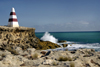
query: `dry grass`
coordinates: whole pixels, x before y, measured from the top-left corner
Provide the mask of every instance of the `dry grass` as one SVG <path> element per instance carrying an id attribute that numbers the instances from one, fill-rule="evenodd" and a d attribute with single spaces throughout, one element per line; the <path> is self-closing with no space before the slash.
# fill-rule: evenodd
<path id="1" fill-rule="evenodd" d="M 17 52 L 15 52 L 17 51 L 11 48 L 6 49 L 13 54 L 15 55 L 19 55 L 19 53 Z"/>
<path id="2" fill-rule="evenodd" d="M 79 57 L 76 56 L 72 58 L 73 60 L 74 61 Z"/>
<path id="3" fill-rule="evenodd" d="M 33 59 L 37 59 L 38 58 L 38 54 L 36 53 L 29 58 Z"/>
<path id="4" fill-rule="evenodd" d="M 51 63 L 55 66 L 59 65 L 55 62 Z"/>
<path id="5" fill-rule="evenodd" d="M 75 65 L 72 61 L 70 64 L 70 67 L 75 67 Z"/>
<path id="6" fill-rule="evenodd" d="M 3 54 L 0 56 L 4 57 L 7 55 Z"/>
<path id="7" fill-rule="evenodd" d="M 65 49 L 65 51 L 68 51 L 68 49 Z"/>
<path id="8" fill-rule="evenodd" d="M 1 57 L 3 58 L 0 58 L 0 61 L 4 60 L 3 59 L 6 55 L 7 54 L 1 54 Z"/>
<path id="9" fill-rule="evenodd" d="M 25 66 L 25 63 L 24 63 L 19 66 Z"/>

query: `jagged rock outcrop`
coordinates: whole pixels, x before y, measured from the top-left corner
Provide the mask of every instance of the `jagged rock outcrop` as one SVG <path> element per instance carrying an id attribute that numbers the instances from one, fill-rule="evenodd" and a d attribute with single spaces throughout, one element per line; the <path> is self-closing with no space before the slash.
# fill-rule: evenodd
<path id="1" fill-rule="evenodd" d="M 0 26 L 0 49 L 7 49 L 11 48 L 12 50 L 13 46 L 17 46 L 22 48 L 23 49 L 31 48 L 42 49 L 50 49 L 60 47 L 59 45 L 49 42 L 45 42 L 40 40 L 40 39 L 35 36 L 35 28 L 21 27 L 12 27 Z"/>

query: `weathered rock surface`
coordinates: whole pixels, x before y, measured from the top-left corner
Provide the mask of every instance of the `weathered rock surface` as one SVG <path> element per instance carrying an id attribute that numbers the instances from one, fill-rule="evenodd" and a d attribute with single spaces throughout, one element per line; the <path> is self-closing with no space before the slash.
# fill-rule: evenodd
<path id="1" fill-rule="evenodd" d="M 5 49 L 9 49 L 9 47 L 13 48 L 13 46 L 21 47 L 24 51 L 25 50 L 28 48 L 45 49 L 53 49 L 59 47 L 60 47 L 60 46 L 54 43 L 41 41 L 40 39 L 35 36 L 35 28 L 21 27 L 12 27 L 0 26 L 0 47 L 2 50 Z"/>
<path id="2" fill-rule="evenodd" d="M 46 51 L 40 50 L 35 50 L 34 48 L 32 49 L 33 48 L 29 48 L 26 50 L 22 50 L 21 53 L 23 53 L 18 55 L 10 54 L 12 53 L 6 50 L 2 51 L 0 51 L 0 67 L 100 67 L 100 52 L 95 52 L 95 50 L 91 49 L 79 49 L 75 51 L 60 51 L 62 50 L 58 51 L 48 51 L 44 50 Z M 19 46 L 16 51 L 21 50 Z M 14 49 L 16 49 L 15 47 Z"/>

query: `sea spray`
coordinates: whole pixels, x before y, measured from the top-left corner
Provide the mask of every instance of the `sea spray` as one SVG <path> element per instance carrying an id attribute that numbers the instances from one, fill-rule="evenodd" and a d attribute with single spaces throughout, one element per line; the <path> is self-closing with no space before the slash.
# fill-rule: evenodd
<path id="1" fill-rule="evenodd" d="M 44 41 L 49 41 L 55 43 L 59 42 L 58 41 L 58 39 L 57 39 L 52 35 L 49 34 L 51 33 L 45 32 L 46 33 L 42 36 L 44 37 L 39 38 Z"/>

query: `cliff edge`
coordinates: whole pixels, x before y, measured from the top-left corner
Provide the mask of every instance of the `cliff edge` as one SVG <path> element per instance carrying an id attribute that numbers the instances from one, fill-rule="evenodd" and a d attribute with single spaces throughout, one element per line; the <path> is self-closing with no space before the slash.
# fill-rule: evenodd
<path id="1" fill-rule="evenodd" d="M 13 48 L 15 46 L 21 47 L 21 48 L 25 50 L 25 49 L 30 48 L 41 49 L 45 50 L 43 49 L 53 49 L 59 47 L 60 47 L 60 46 L 54 43 L 52 43 L 48 41 L 42 41 L 38 38 L 35 36 L 35 28 L 21 27 L 12 27 L 0 26 L 0 49 L 4 50 L 5 49 Z"/>

